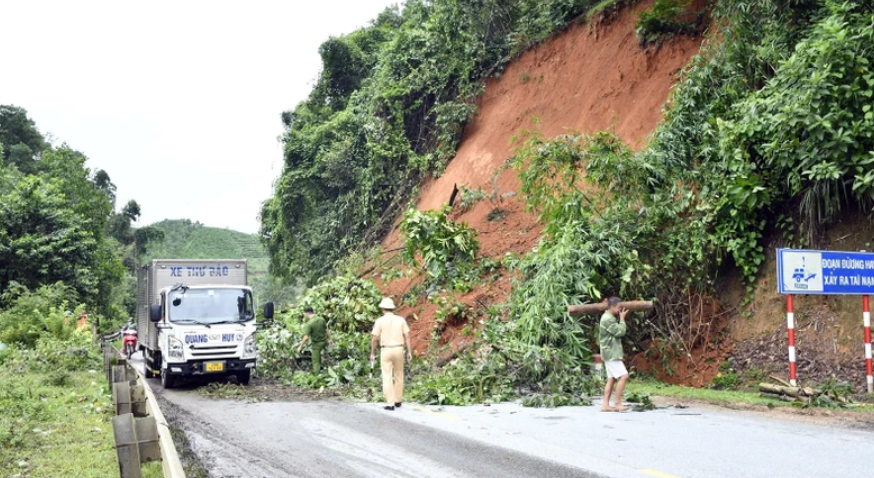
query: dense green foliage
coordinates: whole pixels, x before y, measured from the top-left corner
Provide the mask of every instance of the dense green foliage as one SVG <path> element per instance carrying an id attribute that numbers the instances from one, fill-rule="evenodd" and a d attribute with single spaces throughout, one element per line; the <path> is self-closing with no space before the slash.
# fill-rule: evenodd
<path id="1" fill-rule="evenodd" d="M 264 248 L 260 243 L 257 236 L 227 229 L 208 227 L 198 222 L 184 219 L 180 220 L 166 220 L 150 225 L 154 228 L 161 230 L 165 236 L 161 242 L 150 247 L 147 253 L 143 255 L 144 262 L 156 258 L 224 259 L 235 258 L 245 258 L 249 259 L 266 258 L 267 254 Z"/>
<path id="2" fill-rule="evenodd" d="M 692 34 L 700 32 L 705 26 L 705 12 L 689 12 L 692 0 L 656 0 L 652 7 L 642 11 L 636 24 L 636 33 L 644 48 L 651 43 L 658 43 L 677 34 Z"/>
<path id="3" fill-rule="evenodd" d="M 372 282 L 348 276 L 341 276 L 323 282 L 307 290 L 294 307 L 280 314 L 276 320 L 276 326 L 259 335 L 258 342 L 261 361 L 257 373 L 274 379 L 287 381 L 307 386 L 337 386 L 361 379 L 370 371 L 368 361 L 370 337 L 369 331 L 380 312 L 377 306 L 382 295 Z M 306 320 L 304 312 L 305 307 L 312 307 L 316 315 L 325 319 L 335 345 L 328 350 L 323 363 L 324 373 L 323 377 L 313 377 L 308 374 L 308 363 L 299 362 L 300 357 L 296 357 L 296 349 L 302 338 L 301 330 Z"/>
<path id="4" fill-rule="evenodd" d="M 553 33 L 598 2 L 591 0 L 432 0 L 408 0 L 402 11 L 387 9 L 370 26 L 343 37 L 329 39 L 320 49 L 324 69 L 309 99 L 284 116 L 285 169 L 277 183 L 274 197 L 265 203 L 262 212 L 262 233 L 271 256 L 273 272 L 286 277 L 305 277 L 311 285 L 333 268 L 335 263 L 359 245 L 378 241 L 407 203 L 413 189 L 427 173 L 439 174 L 453 155 L 463 129 L 476 110 L 474 103 L 488 75 L 498 74 L 513 55 Z"/>
<path id="5" fill-rule="evenodd" d="M 519 172 L 521 189 L 529 208 L 538 212 L 540 220 L 545 224 L 545 240 L 520 262 L 521 280 L 516 284 L 511 302 L 511 311 L 517 333 L 521 339 L 531 344 L 557 347 L 570 354 L 574 362 L 587 359 L 593 342 L 589 339 L 591 324 L 570 317 L 566 312 L 569 305 L 599 300 L 607 293 L 623 294 L 638 260 L 638 249 L 646 242 L 628 229 L 636 217 L 623 208 L 637 204 L 635 193 L 641 189 L 635 184 L 646 177 L 646 169 L 632 167 L 630 151 L 612 134 L 602 133 L 592 137 L 578 136 L 562 136 L 552 141 L 546 141 L 536 135 L 529 138 L 517 151 L 511 163 Z M 594 201 L 591 194 L 581 189 L 585 179 L 608 182 L 615 178 L 624 182 L 608 188 L 616 191 L 616 195 L 604 195 Z"/>
<path id="6" fill-rule="evenodd" d="M 90 334 L 73 333 L 68 339 L 63 340 L 50 336 L 41 337 L 33 348 L 12 348 L 0 352 L 0 429 L 0 464 L 6 476 L 25 476 L 39 478 L 66 476 L 101 478 L 119 473 L 115 454 L 111 422 L 114 411 L 111 393 L 95 371 L 103 370 L 99 351 L 91 347 Z M 159 465 L 157 473 L 143 473 L 148 477 L 161 476 Z"/>
<path id="7" fill-rule="evenodd" d="M 32 292 L 14 283 L 2 296 L 2 300 L 9 305 L 0 313 L 0 343 L 15 344 L 25 347 L 33 347 L 41 337 L 48 336 L 63 340 L 69 339 L 76 325 L 76 320 L 84 306 L 81 305 L 74 309 L 76 305 L 69 300 L 77 295 L 61 282 L 48 286 L 43 286 Z M 69 320 L 65 323 L 66 312 L 73 312 Z"/>
<path id="8" fill-rule="evenodd" d="M 327 321 L 331 329 L 353 333 L 369 332 L 373 323 L 380 313 L 377 305 L 382 297 L 380 291 L 371 281 L 348 276 L 340 276 L 335 278 L 327 279 L 315 287 L 309 288 L 287 315 L 286 323 L 290 322 L 304 321 L 303 309 L 308 306 L 313 308 L 315 312 Z"/>
<path id="9" fill-rule="evenodd" d="M 113 410 L 106 386 L 95 384 L 94 373 L 102 367 L 101 358 L 92 345 L 92 328 L 76 331 L 78 314 L 87 308 L 89 321 L 103 331 L 113 330 L 135 310 L 131 278 L 124 273 L 136 266 L 135 256 L 144 250 L 149 240 L 158 238 L 154 231 L 133 229 L 131 224 L 141 213 L 138 203 L 131 201 L 115 213 L 116 188 L 107 171 L 87 169 L 85 155 L 63 144 L 57 148 L 46 142 L 23 108 L 0 105 L 0 308 L 0 410 L 0 467 L 16 476 L 50 477 L 63 476 L 104 477 L 118 470 L 114 453 L 110 420 Z M 71 442 L 85 447 L 88 453 L 70 453 Z M 156 476 L 154 466 L 144 476 Z"/>
<path id="10" fill-rule="evenodd" d="M 450 209 L 447 207 L 441 210 L 421 212 L 414 208 L 409 208 L 404 214 L 400 229 L 405 241 L 404 260 L 411 265 L 418 266 L 420 256 L 428 276 L 429 282 L 442 287 L 448 283 L 454 288 L 456 284 L 461 285 L 457 280 L 473 273 L 474 265 L 479 249 L 479 244 L 476 238 L 476 232 L 464 223 L 456 223 L 448 218 Z"/>
<path id="11" fill-rule="evenodd" d="M 27 112 L 22 108 L 11 105 L 0 105 L 0 144 L 4 145 L 0 151 L 0 159 L 3 163 L 14 165 L 23 173 L 32 173 L 37 171 L 37 163 L 33 160 L 49 146 L 37 128 L 34 122 L 27 116 Z"/>
<path id="12" fill-rule="evenodd" d="M 34 290 L 60 281 L 68 286 L 68 303 L 83 302 L 110 321 L 100 326 L 106 330 L 132 312 L 130 284 L 125 280 L 125 265 L 132 268 L 135 263 L 131 256 L 146 246 L 147 240 L 132 232 L 131 223 L 140 213 L 139 206 L 132 200 L 119 213 L 114 212 L 116 189 L 107 172 L 86 168 L 86 156 L 64 144 L 56 148 L 47 143 L 22 108 L 0 105 L 0 138 L 16 147 L 0 146 L 3 152 L 0 164 L 0 291 L 1 297 L 12 298 L 23 290 Z M 9 299 L 0 298 L 0 306 L 9 305 Z M 14 288 L 16 294 L 2 294 Z"/>

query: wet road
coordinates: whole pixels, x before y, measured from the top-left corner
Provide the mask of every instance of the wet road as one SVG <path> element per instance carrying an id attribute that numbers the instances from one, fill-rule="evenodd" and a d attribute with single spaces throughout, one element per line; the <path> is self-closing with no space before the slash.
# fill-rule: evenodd
<path id="1" fill-rule="evenodd" d="M 327 401 L 247 403 L 206 398 L 187 389 L 162 391 L 158 380 L 150 380 L 165 413 L 179 421 L 212 477 L 566 477 L 753 478 L 844 477 L 868 475 L 874 462 L 874 431 L 869 424 L 855 429 L 708 409 L 669 409 L 640 413 L 599 413 L 596 407 L 529 409 L 514 405 L 433 408 L 409 404 L 394 412 L 383 411 L 378 405 Z"/>
<path id="2" fill-rule="evenodd" d="M 411 409 L 387 412 L 375 407 L 336 402 L 271 402 L 247 404 L 242 402 L 212 400 L 184 390 L 162 391 L 162 397 L 172 405 L 163 407 L 165 414 L 173 415 L 182 422 L 191 442 L 213 477 L 425 477 L 431 478 L 474 477 L 593 477 L 597 475 L 518 451 L 495 447 L 485 442 L 467 439 L 455 434 L 401 419 L 398 415 L 420 413 Z"/>

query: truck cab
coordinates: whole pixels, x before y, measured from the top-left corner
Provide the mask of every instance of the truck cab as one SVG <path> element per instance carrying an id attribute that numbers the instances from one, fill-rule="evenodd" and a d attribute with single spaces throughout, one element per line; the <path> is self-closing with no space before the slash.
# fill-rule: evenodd
<path id="1" fill-rule="evenodd" d="M 202 266 L 204 271 L 219 271 L 199 273 L 198 266 L 167 265 L 167 261 L 154 261 L 146 275 L 144 297 L 146 303 L 142 309 L 148 319 L 137 324 L 145 331 L 140 342 L 144 358 L 147 378 L 160 375 L 164 388 L 173 388 L 180 378 L 199 376 L 235 376 L 240 384 L 248 384 L 257 361 L 255 300 L 252 289 L 245 284 L 245 264 Z M 263 317 L 270 319 L 273 314 L 273 303 L 266 303 Z M 237 276 L 230 273 L 231 267 L 237 270 Z M 179 280 L 169 286 L 170 279 Z M 195 271 L 190 277 L 187 271 Z"/>

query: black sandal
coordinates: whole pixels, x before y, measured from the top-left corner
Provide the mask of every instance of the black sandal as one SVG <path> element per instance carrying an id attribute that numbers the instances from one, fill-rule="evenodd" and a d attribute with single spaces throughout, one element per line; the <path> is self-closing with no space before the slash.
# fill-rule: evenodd
<path id="1" fill-rule="evenodd" d="M 400 408 L 402 404 L 401 402 L 397 402 L 394 404 L 394 408 Z"/>
<path id="2" fill-rule="evenodd" d="M 391 411 L 392 411 L 396 408 L 393 406 L 386 406 L 385 405 L 384 410 Z"/>

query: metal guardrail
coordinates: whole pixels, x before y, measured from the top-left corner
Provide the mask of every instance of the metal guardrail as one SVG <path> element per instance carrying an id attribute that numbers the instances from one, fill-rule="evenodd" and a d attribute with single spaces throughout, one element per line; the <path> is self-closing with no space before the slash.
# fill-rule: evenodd
<path id="1" fill-rule="evenodd" d="M 161 460 L 164 478 L 185 478 L 185 474 L 171 435 L 168 424 L 159 407 L 156 399 L 143 374 L 130 365 L 112 344 L 103 343 L 104 369 L 108 383 L 112 386 L 114 402 L 117 416 L 113 417 L 112 421 L 121 478 L 142 478 L 141 467 L 143 463 Z"/>

